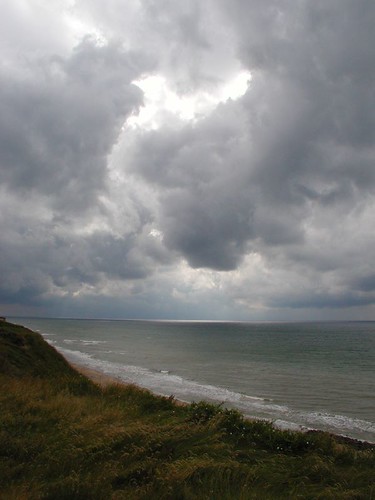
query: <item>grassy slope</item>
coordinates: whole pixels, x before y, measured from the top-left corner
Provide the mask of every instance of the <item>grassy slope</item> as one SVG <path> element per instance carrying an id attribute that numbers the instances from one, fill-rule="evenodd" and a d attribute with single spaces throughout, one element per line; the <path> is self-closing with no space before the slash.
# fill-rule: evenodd
<path id="1" fill-rule="evenodd" d="M 0 498 L 9 499 L 31 498 L 68 499 L 142 499 L 243 499 L 308 498 L 366 499 L 375 498 L 374 476 L 375 456 L 374 447 L 344 441 L 323 433 L 303 434 L 276 430 L 268 423 L 244 421 L 239 413 L 203 403 L 182 407 L 176 406 L 171 399 L 158 397 L 138 388 L 113 385 L 103 390 L 72 369 L 59 354 L 37 334 L 18 326 L 2 322 L 0 332 Z"/>

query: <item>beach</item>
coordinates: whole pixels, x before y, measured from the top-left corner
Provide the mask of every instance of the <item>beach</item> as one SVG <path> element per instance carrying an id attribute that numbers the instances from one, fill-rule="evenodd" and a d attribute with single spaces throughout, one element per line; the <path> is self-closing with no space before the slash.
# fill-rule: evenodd
<path id="1" fill-rule="evenodd" d="M 102 387 L 106 387 L 112 384 L 120 384 L 126 386 L 128 384 L 122 380 L 113 376 L 108 375 L 98 370 L 91 369 L 81 365 L 75 363 L 71 363 L 71 366 L 80 373 Z"/>
<path id="2" fill-rule="evenodd" d="M 95 383 L 104 388 L 105 388 L 113 384 L 119 385 L 124 387 L 129 386 L 134 386 L 134 383 L 128 383 L 118 378 L 106 374 L 98 370 L 91 369 L 81 365 L 71 363 L 71 366 L 80 373 Z M 368 449 L 373 447 L 374 443 L 368 442 L 361 440 L 355 439 L 345 436 L 335 435 L 334 438 L 346 443 L 351 444 L 364 449 Z M 173 403 L 177 406 L 188 406 L 190 403 L 173 398 Z M 308 433 L 315 432 L 314 430 L 300 427 L 299 432 Z M 255 421 L 254 417 L 245 416 L 246 421 Z"/>
<path id="3" fill-rule="evenodd" d="M 0 490 L 4 498 L 76 498 L 119 499 L 180 498 L 186 500 L 194 498 L 261 498 L 265 500 L 299 498 L 372 498 L 375 448 L 370 444 L 318 431 L 303 433 L 280 429 L 265 420 L 244 418 L 238 411 L 204 401 L 181 405 L 172 397 L 159 396 L 132 383 L 124 383 L 117 377 L 77 364 L 73 366 L 39 334 L 14 324 L 4 323 L 0 328 L 0 429 L 0 446 L 3 458 L 0 462 Z"/>
<path id="4" fill-rule="evenodd" d="M 81 365 L 75 363 L 71 363 L 71 366 L 80 373 L 95 383 L 104 388 L 110 385 L 114 384 L 119 385 L 124 387 L 129 386 L 135 386 L 135 384 L 133 383 L 126 382 L 120 378 L 108 375 L 98 370 L 91 369 Z M 186 406 L 190 403 L 173 398 L 173 403 L 177 406 Z"/>
<path id="5" fill-rule="evenodd" d="M 375 424 L 373 420 L 375 404 L 375 323 L 305 323 L 271 324 L 191 322 L 134 321 L 23 319 L 22 323 L 40 332 L 69 362 L 114 378 L 118 382 L 130 383 L 150 390 L 154 393 L 187 402 L 203 400 L 237 409 L 247 417 L 267 419 L 283 429 L 318 429 L 371 442 L 375 442 Z"/>

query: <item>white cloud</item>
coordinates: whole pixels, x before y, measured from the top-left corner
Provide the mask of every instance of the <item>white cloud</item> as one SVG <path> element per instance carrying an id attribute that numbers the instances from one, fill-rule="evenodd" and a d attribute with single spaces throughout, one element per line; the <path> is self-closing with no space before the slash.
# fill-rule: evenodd
<path id="1" fill-rule="evenodd" d="M 220 102 L 224 102 L 229 99 L 236 100 L 245 94 L 248 88 L 251 77 L 250 72 L 240 72 L 229 81 L 219 82 L 209 90 L 197 90 L 188 94 L 180 95 L 170 87 L 166 78 L 161 75 L 152 75 L 133 82 L 136 85 L 144 92 L 144 103 L 138 114 L 130 117 L 127 121 L 128 126 L 155 130 L 162 126 L 171 119 L 171 115 L 175 115 L 179 119 L 185 121 L 195 121 L 203 118 L 208 115 L 217 107 Z"/>

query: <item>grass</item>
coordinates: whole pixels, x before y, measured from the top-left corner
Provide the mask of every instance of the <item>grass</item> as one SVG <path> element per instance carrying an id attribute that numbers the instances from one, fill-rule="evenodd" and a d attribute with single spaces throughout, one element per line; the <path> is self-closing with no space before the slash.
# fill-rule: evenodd
<path id="1" fill-rule="evenodd" d="M 374 446 L 353 442 L 321 432 L 303 433 L 277 430 L 268 422 L 244 420 L 240 413 L 202 402 L 180 407 L 170 398 L 159 397 L 134 386 L 112 385 L 102 389 L 78 373 L 49 345 L 36 333 L 8 323 L 1 323 L 0 328 L 0 499 L 221 499 L 375 499 L 374 473 L 375 459 Z"/>

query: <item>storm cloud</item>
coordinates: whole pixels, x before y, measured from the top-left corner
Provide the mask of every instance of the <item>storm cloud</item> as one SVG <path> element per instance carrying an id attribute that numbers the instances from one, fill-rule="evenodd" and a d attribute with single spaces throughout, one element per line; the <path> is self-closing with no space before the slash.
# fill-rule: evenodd
<path id="1" fill-rule="evenodd" d="M 51 16 L 32 1 L 27 15 L 33 20 L 17 37 L 8 28 L 0 74 L 1 290 L 4 311 L 82 315 L 243 319 L 372 319 L 375 299 L 373 281 L 375 154 L 375 32 L 375 4 L 366 0 L 290 1 L 209 1 L 203 6 L 197 2 L 130 2 L 125 10 L 122 2 L 111 0 L 105 3 L 80 1 L 60 11 L 55 30 L 47 30 L 41 38 L 39 27 L 52 24 Z M 229 98 L 224 90 L 238 74 L 249 74 L 247 89 Z M 24 26 L 21 0 L 6 14 L 15 27 Z M 156 97 L 156 81 L 163 85 Z"/>

